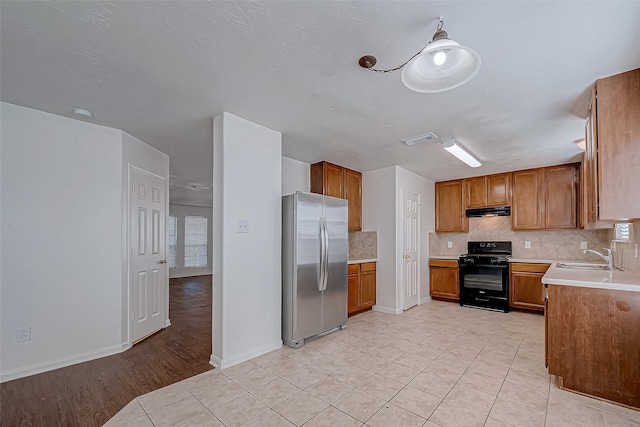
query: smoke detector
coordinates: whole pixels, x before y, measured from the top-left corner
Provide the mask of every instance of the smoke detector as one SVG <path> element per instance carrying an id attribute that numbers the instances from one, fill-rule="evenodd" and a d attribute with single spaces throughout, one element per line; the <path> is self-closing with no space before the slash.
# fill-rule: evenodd
<path id="1" fill-rule="evenodd" d="M 424 134 L 412 137 L 405 139 L 402 140 L 402 142 L 409 146 L 412 146 L 421 143 L 432 141 L 438 139 L 438 136 L 432 132 L 429 132 Z"/>

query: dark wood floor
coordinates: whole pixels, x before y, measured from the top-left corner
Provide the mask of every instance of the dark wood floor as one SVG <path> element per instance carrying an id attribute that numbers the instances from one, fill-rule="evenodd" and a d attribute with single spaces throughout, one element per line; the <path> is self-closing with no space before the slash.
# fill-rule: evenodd
<path id="1" fill-rule="evenodd" d="M 170 317 L 172 325 L 141 342 L 123 353 L 0 384 L 0 426 L 101 426 L 135 397 L 214 368 L 208 362 L 211 354 L 212 342 L 212 298 L 211 275 L 203 276 L 170 280 Z"/>

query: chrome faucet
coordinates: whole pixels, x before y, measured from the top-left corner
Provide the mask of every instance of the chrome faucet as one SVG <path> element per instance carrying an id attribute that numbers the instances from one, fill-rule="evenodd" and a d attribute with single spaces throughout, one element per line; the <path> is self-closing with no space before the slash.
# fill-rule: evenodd
<path id="1" fill-rule="evenodd" d="M 607 251 L 608 255 L 604 255 L 597 251 L 588 249 L 583 250 L 583 254 L 591 253 L 596 255 L 603 259 L 603 260 L 607 262 L 608 268 L 609 270 L 613 270 L 613 258 L 612 254 L 611 249 L 606 248 L 602 248 Z"/>

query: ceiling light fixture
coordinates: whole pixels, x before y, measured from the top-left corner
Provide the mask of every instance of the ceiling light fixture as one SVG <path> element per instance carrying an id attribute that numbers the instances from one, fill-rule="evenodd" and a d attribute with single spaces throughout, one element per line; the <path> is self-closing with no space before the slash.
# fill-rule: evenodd
<path id="1" fill-rule="evenodd" d="M 450 140 L 442 143 L 442 147 L 446 150 L 465 163 L 471 167 L 478 167 L 482 164 L 474 157 L 460 146 L 458 145 L 456 140 Z"/>
<path id="2" fill-rule="evenodd" d="M 72 112 L 76 115 L 85 116 L 83 117 L 89 118 L 93 118 L 93 116 L 92 112 L 86 109 L 75 107 L 77 108 L 73 108 Z"/>
<path id="3" fill-rule="evenodd" d="M 473 78 L 479 71 L 481 64 L 480 56 L 473 49 L 463 46 L 448 38 L 447 32 L 443 30 L 443 17 L 440 15 L 435 33 L 425 47 L 400 66 L 385 70 L 373 68 L 377 61 L 373 55 L 367 55 L 360 58 L 359 65 L 371 71 L 385 73 L 403 69 L 401 78 L 404 85 L 414 91 L 425 93 L 438 93 L 453 89 L 464 84 Z"/>
<path id="4" fill-rule="evenodd" d="M 581 138 L 579 139 L 574 141 L 574 143 L 576 143 L 578 148 L 582 150 L 586 150 L 586 140 L 585 138 Z"/>

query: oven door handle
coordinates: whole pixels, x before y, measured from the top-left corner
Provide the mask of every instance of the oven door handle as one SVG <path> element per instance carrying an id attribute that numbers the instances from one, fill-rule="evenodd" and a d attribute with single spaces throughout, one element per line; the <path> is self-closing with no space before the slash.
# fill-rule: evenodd
<path id="1" fill-rule="evenodd" d="M 508 269 L 509 265 L 487 265 L 467 264 L 459 264 L 459 268 L 479 268 L 500 269 Z"/>

